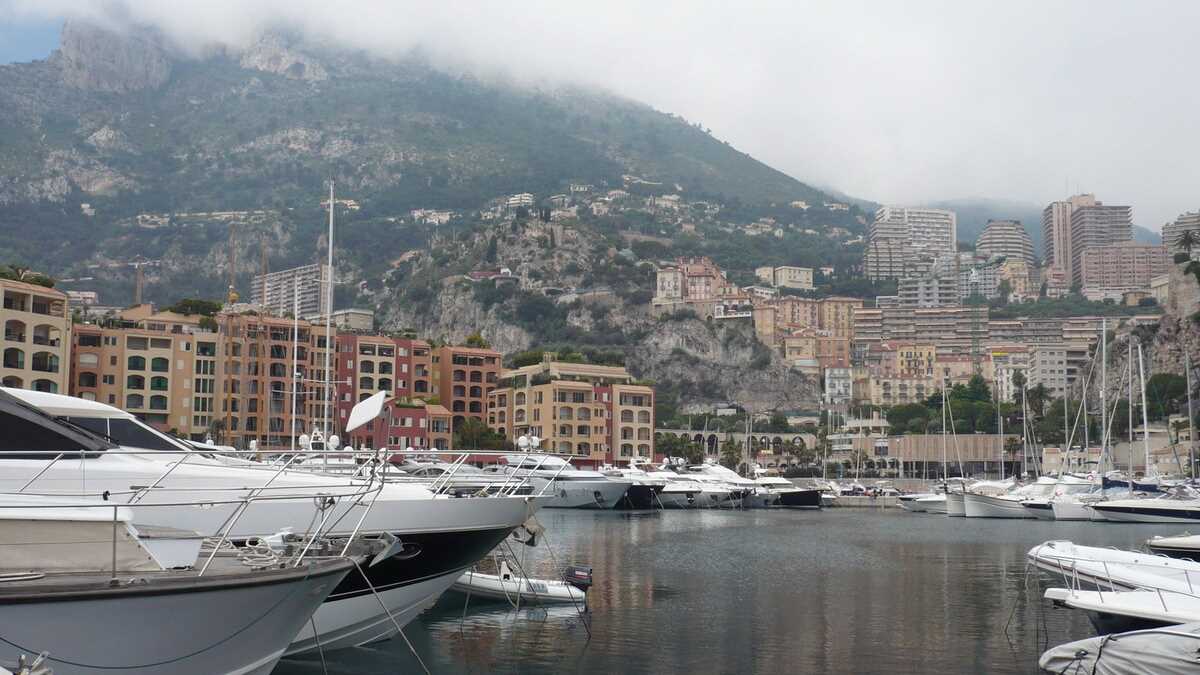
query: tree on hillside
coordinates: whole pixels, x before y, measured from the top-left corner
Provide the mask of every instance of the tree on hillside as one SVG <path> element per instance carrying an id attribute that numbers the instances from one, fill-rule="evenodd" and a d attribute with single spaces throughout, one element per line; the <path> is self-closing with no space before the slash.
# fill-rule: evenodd
<path id="1" fill-rule="evenodd" d="M 740 445 L 731 439 L 727 439 L 720 447 L 720 463 L 727 468 L 737 470 L 742 461 L 743 455 L 742 449 Z"/>
<path id="2" fill-rule="evenodd" d="M 1200 236 L 1194 230 L 1186 230 L 1178 236 L 1174 242 L 1175 246 L 1182 249 L 1190 255 L 1193 248 L 1200 244 Z"/>
<path id="3" fill-rule="evenodd" d="M 467 336 L 463 344 L 467 347 L 481 349 L 489 349 L 491 345 L 484 339 L 479 331 L 475 331 L 475 332 Z"/>
<path id="4" fill-rule="evenodd" d="M 1178 409 L 1178 405 L 1181 399 L 1186 397 L 1186 378 L 1179 375 L 1164 373 L 1159 373 L 1150 377 L 1146 384 L 1147 411 L 1149 419 L 1154 420 L 1164 419 L 1172 412 Z"/>

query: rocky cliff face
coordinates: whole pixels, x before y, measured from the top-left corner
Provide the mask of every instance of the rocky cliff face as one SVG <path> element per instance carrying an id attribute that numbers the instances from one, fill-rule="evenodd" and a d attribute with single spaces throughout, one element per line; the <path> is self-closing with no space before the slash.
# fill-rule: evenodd
<path id="1" fill-rule="evenodd" d="M 68 20 L 63 29 L 60 47 L 50 59 L 60 70 L 62 81 L 69 86 L 90 91 L 113 93 L 126 93 L 146 89 L 156 89 L 169 79 L 172 67 L 168 53 L 154 34 L 142 31 L 135 33 L 119 33 L 91 24 Z"/>
<path id="2" fill-rule="evenodd" d="M 328 73 L 323 65 L 311 57 L 289 46 L 283 38 L 277 35 L 267 33 L 256 44 L 246 50 L 240 57 L 240 65 L 245 68 L 277 74 L 293 79 L 315 81 L 328 79 Z"/>
<path id="3" fill-rule="evenodd" d="M 734 401 L 755 410 L 805 408 L 816 404 L 819 394 L 818 383 L 789 368 L 780 357 L 758 341 L 750 323 L 737 321 L 705 322 L 696 319 L 659 322 L 638 346 L 628 353 L 628 366 L 636 376 L 679 386 L 682 401 L 701 408 L 718 401 Z"/>

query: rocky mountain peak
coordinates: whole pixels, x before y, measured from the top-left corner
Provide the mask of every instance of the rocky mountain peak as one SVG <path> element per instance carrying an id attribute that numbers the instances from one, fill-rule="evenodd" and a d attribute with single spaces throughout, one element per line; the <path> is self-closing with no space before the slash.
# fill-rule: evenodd
<path id="1" fill-rule="evenodd" d="M 240 56 L 240 65 L 244 68 L 268 72 L 299 80 L 320 81 L 328 78 L 328 73 L 321 63 L 296 49 L 278 34 L 266 33 Z"/>
<path id="2" fill-rule="evenodd" d="M 154 33 L 143 30 L 119 32 L 90 23 L 71 20 L 64 24 L 59 49 L 51 56 L 51 62 L 60 67 L 62 80 L 66 85 L 84 90 L 114 93 L 125 93 L 145 89 L 154 89 L 164 84 L 171 76 L 172 62 L 160 39 Z"/>

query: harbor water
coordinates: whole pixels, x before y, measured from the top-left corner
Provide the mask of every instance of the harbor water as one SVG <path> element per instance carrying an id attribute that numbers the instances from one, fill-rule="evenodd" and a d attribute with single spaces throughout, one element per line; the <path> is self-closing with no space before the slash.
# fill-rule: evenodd
<path id="1" fill-rule="evenodd" d="M 596 572 L 586 620 L 569 606 L 514 610 L 508 605 L 471 600 L 464 613 L 464 596 L 450 593 L 404 631 L 431 673 L 681 672 L 696 673 L 1031 673 L 1046 646 L 1093 635 L 1083 614 L 1053 607 L 1040 596 L 1046 582 L 1027 568 L 1024 554 L 1045 539 L 1069 539 L 1081 544 L 1135 548 L 1152 535 L 1182 533 L 1186 526 L 969 519 L 910 513 L 894 509 L 869 509 L 623 512 L 545 510 L 538 514 L 547 536 L 537 548 L 512 547 L 535 576 L 552 577 L 567 563 L 590 563 Z M 328 655 L 326 669 L 337 674 L 420 672 L 420 666 L 403 640 L 396 640 Z M 320 659 L 285 660 L 275 672 L 283 675 L 309 675 L 324 672 Z"/>

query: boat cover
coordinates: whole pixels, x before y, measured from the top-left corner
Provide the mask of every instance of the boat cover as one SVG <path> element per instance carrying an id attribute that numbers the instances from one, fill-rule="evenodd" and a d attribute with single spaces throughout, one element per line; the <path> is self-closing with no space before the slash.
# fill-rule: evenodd
<path id="1" fill-rule="evenodd" d="M 1145 630 L 1094 637 L 1058 645 L 1044 652 L 1039 660 L 1039 666 L 1044 672 L 1060 674 L 1128 675 L 1134 673 L 1154 673 L 1158 675 L 1193 674 L 1197 672 L 1197 659 L 1200 648 L 1200 623 L 1190 623 L 1167 628 Z"/>

